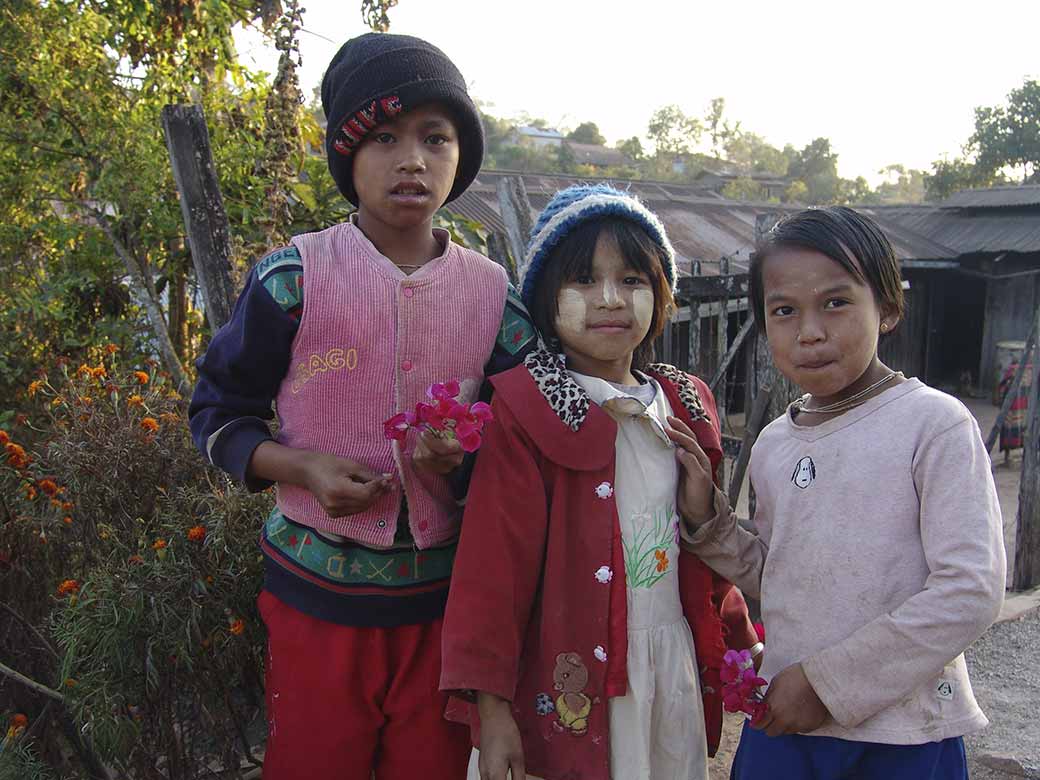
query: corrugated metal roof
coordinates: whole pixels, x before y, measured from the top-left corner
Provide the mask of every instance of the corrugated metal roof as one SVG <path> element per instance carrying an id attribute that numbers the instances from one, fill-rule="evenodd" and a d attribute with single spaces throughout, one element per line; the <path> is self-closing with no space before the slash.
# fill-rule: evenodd
<path id="1" fill-rule="evenodd" d="M 1023 206 L 1035 206 L 1040 205 L 1040 185 L 1017 185 L 965 190 L 955 193 L 940 204 L 944 208 L 997 208 Z"/>
<path id="2" fill-rule="evenodd" d="M 1031 253 L 1040 252 L 1040 213 L 1032 214 L 999 210 L 967 211 L 929 206 L 892 206 L 867 208 L 862 209 L 887 226 L 896 226 L 952 249 L 955 256 L 965 254 L 1011 252 Z"/>
<path id="3" fill-rule="evenodd" d="M 731 273 L 746 271 L 749 255 L 753 248 L 756 216 L 762 213 L 789 213 L 799 209 L 793 206 L 726 200 L 695 186 L 637 180 L 611 180 L 612 184 L 637 196 L 660 217 L 676 250 L 680 273 L 689 275 L 693 261 L 700 262 L 702 275 L 718 275 L 720 258 L 729 257 Z M 556 191 L 579 182 L 606 180 L 543 174 L 522 174 L 511 172 L 481 171 L 472 186 L 446 208 L 482 223 L 488 230 L 504 232 L 504 225 L 499 214 L 497 183 L 504 176 L 519 176 L 523 179 L 535 217 Z M 878 221 L 887 232 L 900 259 L 947 259 L 956 257 L 957 253 L 933 239 L 929 239 L 883 214 L 878 214 Z"/>

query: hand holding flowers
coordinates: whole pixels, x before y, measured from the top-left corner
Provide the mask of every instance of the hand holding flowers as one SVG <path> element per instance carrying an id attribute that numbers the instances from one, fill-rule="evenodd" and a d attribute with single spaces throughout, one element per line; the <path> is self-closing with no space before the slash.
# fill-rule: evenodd
<path id="1" fill-rule="evenodd" d="M 410 428 L 422 428 L 412 459 L 418 467 L 444 475 L 461 464 L 464 452 L 475 452 L 481 444 L 481 433 L 485 424 L 494 418 L 487 403 L 462 404 L 455 400 L 460 392 L 459 382 L 435 383 L 426 391 L 430 401 L 417 403 L 414 411 L 400 413 L 384 422 L 385 437 L 403 443 Z"/>
<path id="2" fill-rule="evenodd" d="M 752 722 L 752 726 L 765 732 L 769 737 L 787 734 L 806 733 L 819 729 L 831 715 L 811 685 L 801 664 L 797 663 L 784 669 L 773 678 L 766 693 L 764 701 L 767 708 L 763 715 Z"/>

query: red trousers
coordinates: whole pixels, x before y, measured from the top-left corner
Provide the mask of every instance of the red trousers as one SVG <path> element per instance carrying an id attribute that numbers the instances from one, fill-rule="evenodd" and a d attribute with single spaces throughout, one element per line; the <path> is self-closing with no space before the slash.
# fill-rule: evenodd
<path id="1" fill-rule="evenodd" d="M 464 780 L 471 747 L 468 728 L 443 719 L 447 697 L 439 691 L 441 622 L 392 628 L 356 628 L 325 622 L 298 612 L 264 590 L 259 597 L 259 608 L 269 632 L 266 666 L 266 696 L 269 732 L 263 772 L 263 780 L 373 780 Z"/>

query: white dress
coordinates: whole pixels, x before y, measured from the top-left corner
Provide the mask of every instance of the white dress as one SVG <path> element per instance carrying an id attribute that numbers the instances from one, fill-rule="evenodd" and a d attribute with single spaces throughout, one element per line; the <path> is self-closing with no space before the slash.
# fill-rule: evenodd
<path id="1" fill-rule="evenodd" d="M 663 431 L 672 410 L 662 389 L 652 378 L 638 375 L 646 384 L 627 388 L 571 371 L 570 376 L 618 423 L 615 464 L 615 498 L 621 527 L 627 587 L 628 623 L 627 694 L 609 700 L 611 776 L 615 780 L 707 780 L 707 750 L 702 703 L 692 634 L 682 612 L 678 584 L 678 517 L 676 506 L 679 471 L 674 447 Z M 479 780 L 477 751 L 473 751 L 467 780 Z"/>
<path id="2" fill-rule="evenodd" d="M 618 424 L 615 466 L 615 496 L 623 541 L 628 603 L 628 690 L 625 696 L 609 700 L 611 771 L 614 780 L 706 780 L 708 773 L 703 711 L 692 633 L 682 613 L 678 583 L 678 516 L 676 506 L 679 471 L 674 447 L 663 431 L 672 410 L 662 389 L 648 376 L 639 388 L 623 387 L 572 372 L 572 376 Z"/>

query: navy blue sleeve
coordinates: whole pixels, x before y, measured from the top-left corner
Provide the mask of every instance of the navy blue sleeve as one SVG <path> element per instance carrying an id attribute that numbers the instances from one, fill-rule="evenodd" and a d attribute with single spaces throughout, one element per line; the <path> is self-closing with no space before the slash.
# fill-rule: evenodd
<path id="1" fill-rule="evenodd" d="M 268 423 L 274 416 L 272 406 L 280 385 L 290 366 L 292 346 L 302 309 L 302 264 L 297 249 L 289 247 L 271 253 L 251 270 L 230 320 L 214 336 L 206 352 L 197 362 L 198 379 L 189 408 L 190 429 L 196 446 L 210 461 L 255 492 L 270 486 L 270 481 L 248 478 L 246 471 L 252 453 L 259 444 L 272 438 Z"/>

